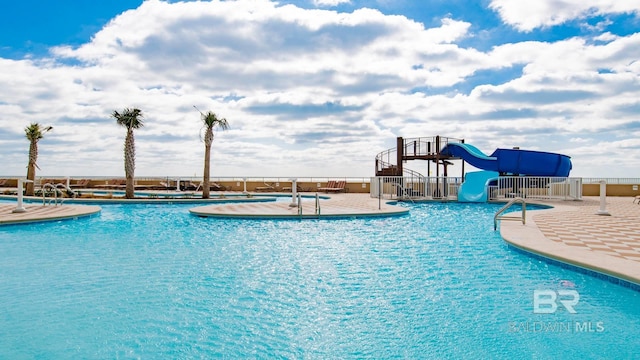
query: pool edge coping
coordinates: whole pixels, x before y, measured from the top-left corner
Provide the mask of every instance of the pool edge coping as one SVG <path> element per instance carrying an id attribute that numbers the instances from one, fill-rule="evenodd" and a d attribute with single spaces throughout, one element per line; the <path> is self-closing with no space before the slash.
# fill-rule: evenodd
<path id="1" fill-rule="evenodd" d="M 101 213 L 102 209 L 100 206 L 94 205 L 58 205 L 59 209 L 72 207 L 76 212 L 64 215 L 57 215 L 54 213 L 43 216 L 40 214 L 36 214 L 36 216 L 28 217 L 29 213 L 28 212 L 22 213 L 27 215 L 27 217 L 14 220 L 4 220 L 0 219 L 0 227 L 8 226 L 32 224 L 56 221 L 63 221 L 74 220 L 81 218 L 96 216 Z M 56 207 L 51 205 L 49 207 Z"/>
<path id="2" fill-rule="evenodd" d="M 634 261 L 622 258 L 618 258 L 602 253 L 597 253 L 580 248 L 573 248 L 552 241 L 545 237 L 533 218 L 536 213 L 557 210 L 557 206 L 550 204 L 540 203 L 552 207 L 548 209 L 539 209 L 528 211 L 526 217 L 526 224 L 521 224 L 517 222 L 500 222 L 500 237 L 510 246 L 533 257 L 542 258 L 546 261 L 553 263 L 559 263 L 578 272 L 590 272 L 600 278 L 604 277 L 611 282 L 616 283 L 623 282 L 628 284 L 630 288 L 640 291 L 640 264 Z"/>

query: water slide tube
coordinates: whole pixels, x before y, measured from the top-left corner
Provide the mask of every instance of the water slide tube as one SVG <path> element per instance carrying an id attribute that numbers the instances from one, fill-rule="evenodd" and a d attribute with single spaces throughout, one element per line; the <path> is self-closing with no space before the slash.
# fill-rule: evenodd
<path id="1" fill-rule="evenodd" d="M 572 167 L 570 156 L 554 153 L 515 149 L 497 149 L 489 157 L 473 145 L 461 143 L 450 143 L 442 149 L 441 153 L 461 158 L 473 166 L 485 171 L 467 173 L 465 180 L 458 193 L 458 200 L 462 202 L 483 202 L 488 201 L 487 186 L 490 181 L 497 178 L 500 173 L 511 175 L 567 177 Z"/>
<path id="2" fill-rule="evenodd" d="M 476 168 L 488 171 L 493 171 L 505 174 L 513 175 L 536 176 L 564 177 L 568 176 L 572 166 L 570 157 L 562 154 L 528 150 L 512 149 L 496 149 L 489 157 L 473 145 L 461 143 L 450 143 L 442 149 L 441 153 L 447 155 L 459 157 Z"/>
<path id="3" fill-rule="evenodd" d="M 498 178 L 500 173 L 493 171 L 477 171 L 475 172 L 468 172 L 466 175 L 465 180 L 462 184 L 458 192 L 458 202 L 488 202 L 488 195 L 487 190 L 490 182 Z"/>

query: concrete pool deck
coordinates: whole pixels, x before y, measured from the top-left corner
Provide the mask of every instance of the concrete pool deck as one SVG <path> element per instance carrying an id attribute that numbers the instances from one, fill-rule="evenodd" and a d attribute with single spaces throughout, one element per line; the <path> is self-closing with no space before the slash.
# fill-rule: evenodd
<path id="1" fill-rule="evenodd" d="M 286 201 L 255 203 L 236 203 L 202 206 L 189 209 L 192 214 L 203 217 L 240 218 L 282 219 L 319 218 L 345 218 L 362 217 L 403 215 L 409 212 L 408 208 L 388 204 L 389 200 L 373 198 L 368 194 L 356 194 L 343 193 L 337 194 L 321 195 L 320 204 L 320 216 L 316 215 L 315 198 L 303 197 L 302 202 L 302 215 L 299 215 L 299 210 L 297 206 L 289 206 L 292 201 Z"/>
<path id="2" fill-rule="evenodd" d="M 506 242 L 522 250 L 561 262 L 607 275 L 640 285 L 640 205 L 634 202 L 633 197 L 606 197 L 606 210 L 610 216 L 596 214 L 600 208 L 600 197 L 585 197 L 580 201 L 547 201 L 535 202 L 553 206 L 549 209 L 527 211 L 525 226 L 520 222 L 505 221 L 500 223 L 500 233 Z"/>
<path id="3" fill-rule="evenodd" d="M 15 204 L 0 204 L 0 225 L 22 224 L 27 223 L 73 219 L 80 217 L 89 216 L 99 213 L 102 209 L 98 206 L 80 205 L 62 205 L 56 206 L 50 205 L 46 206 L 26 203 L 24 206 L 25 212 L 15 213 L 12 211 L 17 208 Z"/>

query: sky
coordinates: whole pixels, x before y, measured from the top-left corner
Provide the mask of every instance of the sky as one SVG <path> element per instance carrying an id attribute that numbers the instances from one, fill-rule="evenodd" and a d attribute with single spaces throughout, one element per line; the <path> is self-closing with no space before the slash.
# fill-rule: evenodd
<path id="1" fill-rule="evenodd" d="M 229 122 L 230 129 L 216 131 L 212 149 L 212 177 L 373 177 L 376 154 L 395 146 L 397 138 L 442 136 L 463 139 L 489 155 L 497 148 L 515 148 L 562 153 L 573 158 L 572 177 L 640 177 L 640 1 L 601 0 L 321 0 L 275 1 L 261 0 L 216 1 L 2 0 L 0 21 L 0 176 L 25 176 L 29 144 L 23 131 L 31 122 L 54 127 L 39 143 L 38 176 L 124 176 L 123 147 L 126 132 L 110 115 L 125 108 L 140 108 L 145 126 L 136 130 L 136 176 L 202 176 L 204 152 L 200 111 L 212 111 Z M 426 175 L 426 163 L 415 161 L 403 165 Z M 459 174 L 460 165 L 454 165 L 449 174 Z"/>

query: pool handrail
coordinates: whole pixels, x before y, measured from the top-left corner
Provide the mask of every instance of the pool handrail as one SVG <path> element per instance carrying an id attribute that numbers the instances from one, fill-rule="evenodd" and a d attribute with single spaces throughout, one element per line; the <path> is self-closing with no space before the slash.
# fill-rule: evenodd
<path id="1" fill-rule="evenodd" d="M 526 202 L 523 198 L 519 197 L 515 197 L 508 202 L 501 208 L 498 210 L 494 216 L 494 231 L 498 230 L 497 229 L 497 224 L 498 220 L 503 220 L 520 221 L 521 219 L 523 226 L 526 222 Z M 521 217 L 507 216 L 499 216 L 501 214 L 514 204 L 517 202 L 520 202 L 522 205 Z"/>

